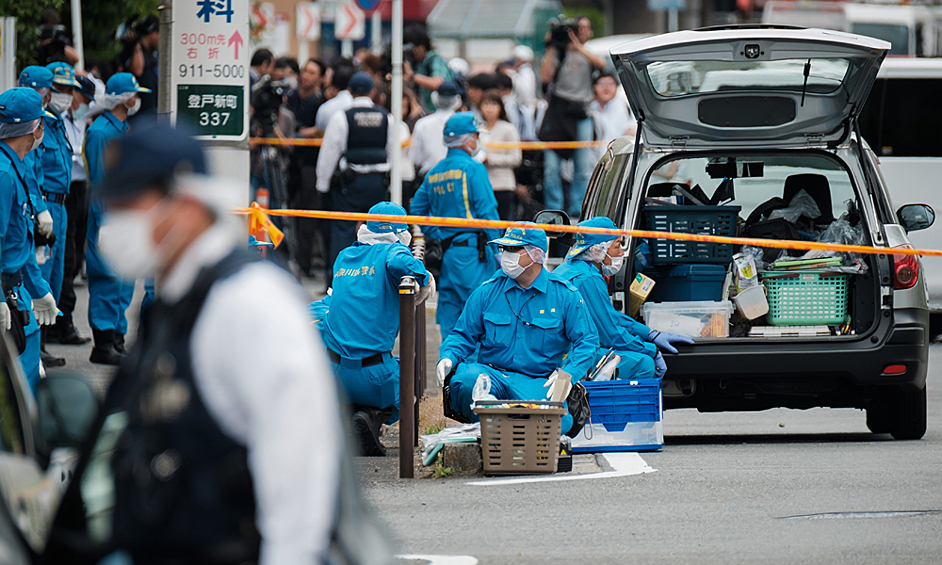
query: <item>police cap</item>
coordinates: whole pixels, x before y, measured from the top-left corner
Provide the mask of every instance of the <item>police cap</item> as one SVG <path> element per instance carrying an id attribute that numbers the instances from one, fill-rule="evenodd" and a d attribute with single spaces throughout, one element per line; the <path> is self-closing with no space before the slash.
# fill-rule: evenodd
<path id="1" fill-rule="evenodd" d="M 106 146 L 104 158 L 105 169 L 103 181 L 97 195 L 104 200 L 125 199 L 132 198 L 150 188 L 167 184 L 175 175 L 191 173 L 205 175 L 207 171 L 203 147 L 198 141 L 186 132 L 163 124 L 154 123 L 140 127 L 136 127 L 126 136 L 117 136 Z"/>
<path id="2" fill-rule="evenodd" d="M 67 63 L 63 62 L 54 62 L 45 67 L 53 74 L 52 83 L 62 85 L 77 87 L 81 86 L 76 79 L 75 71 L 73 67 Z"/>
<path id="3" fill-rule="evenodd" d="M 106 94 L 113 95 L 125 94 L 131 92 L 141 92 L 148 93 L 152 90 L 140 86 L 133 74 L 124 72 L 114 74 L 107 82 L 105 90 Z"/>
<path id="4" fill-rule="evenodd" d="M 348 89 L 352 95 L 367 95 L 374 89 L 374 82 L 370 75 L 363 71 L 359 71 L 352 75 L 348 84 Z"/>
<path id="5" fill-rule="evenodd" d="M 367 229 L 374 233 L 398 233 L 408 229 L 407 224 L 398 222 L 376 221 L 371 220 L 366 223 Z M 376 204 L 369 209 L 368 214 L 397 215 L 405 216 L 406 212 L 403 207 L 395 203 L 387 201 L 383 201 Z"/>
<path id="6" fill-rule="evenodd" d="M 31 88 L 15 87 L 0 93 L 0 123 L 21 123 L 35 120 L 43 116 L 42 97 L 39 93 Z"/>
<path id="7" fill-rule="evenodd" d="M 460 92 L 458 85 L 453 81 L 447 80 L 442 82 L 436 90 L 437 94 L 440 96 L 451 97 L 458 96 Z"/>
<path id="8" fill-rule="evenodd" d="M 567 258 L 574 257 L 588 248 L 594 245 L 618 239 L 616 235 L 592 233 L 578 233 L 576 241 L 567 254 Z M 598 216 L 580 222 L 578 225 L 582 227 L 592 227 L 597 228 L 618 229 L 610 218 L 602 216 Z"/>
<path id="9" fill-rule="evenodd" d="M 510 247 L 515 247 L 527 245 L 531 245 L 539 248 L 545 252 L 548 252 L 548 244 L 546 235 L 543 229 L 528 227 L 509 227 L 502 237 L 492 240 L 488 243 L 501 246 Z M 531 222 L 521 222 L 530 225 L 536 225 Z"/>
<path id="10" fill-rule="evenodd" d="M 23 69 L 19 77 L 19 85 L 23 87 L 30 87 L 35 89 L 42 88 L 52 88 L 53 72 L 44 67 L 38 66 L 29 66 Z"/>
<path id="11" fill-rule="evenodd" d="M 482 131 L 475 119 L 473 112 L 461 112 L 453 114 L 446 122 L 443 135 L 451 137 Z"/>

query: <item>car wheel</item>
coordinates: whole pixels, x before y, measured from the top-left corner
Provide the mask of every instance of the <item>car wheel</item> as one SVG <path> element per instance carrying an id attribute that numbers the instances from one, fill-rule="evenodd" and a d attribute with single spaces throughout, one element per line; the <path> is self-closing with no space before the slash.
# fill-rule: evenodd
<path id="1" fill-rule="evenodd" d="M 880 434 L 889 433 L 892 428 L 892 413 L 888 406 L 886 401 L 874 400 L 869 407 L 866 408 L 866 424 L 869 430 L 875 434 Z"/>
<path id="2" fill-rule="evenodd" d="M 925 435 L 927 424 L 927 410 L 926 387 L 916 392 L 902 391 L 897 392 L 891 434 L 896 440 L 915 440 L 920 439 Z"/>

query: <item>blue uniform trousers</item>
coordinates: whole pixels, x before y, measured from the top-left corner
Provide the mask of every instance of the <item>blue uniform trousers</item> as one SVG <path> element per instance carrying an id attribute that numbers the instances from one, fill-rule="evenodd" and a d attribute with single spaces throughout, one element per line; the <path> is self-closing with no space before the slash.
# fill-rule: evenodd
<path id="1" fill-rule="evenodd" d="M 483 262 L 479 260 L 476 238 L 481 236 L 464 237 L 458 236 L 457 241 L 468 240 L 468 246 L 462 247 L 450 246 L 444 255 L 437 288 L 439 296 L 436 317 L 436 321 L 440 327 L 442 342 L 453 330 L 465 304 L 472 291 L 479 287 L 483 282 L 491 278 L 498 267 L 495 257 L 489 249 L 485 251 L 486 256 Z"/>
<path id="2" fill-rule="evenodd" d="M 450 381 L 451 398 L 452 406 L 467 418 L 474 422 L 478 422 L 479 418 L 471 410 L 473 388 L 480 374 L 485 372 L 490 377 L 491 383 L 490 395 L 502 400 L 545 400 L 548 389 L 543 386 L 548 382 L 546 378 L 529 376 L 507 371 L 500 371 L 488 365 L 477 363 L 460 363 Z M 561 434 L 568 432 L 572 428 L 573 418 L 567 411 L 561 422 Z"/>
<path id="3" fill-rule="evenodd" d="M 102 212 L 93 205 L 89 211 L 86 268 L 88 279 L 89 301 L 89 323 L 93 329 L 101 331 L 113 330 L 119 334 L 126 334 L 128 325 L 125 313 L 133 297 L 134 285 L 126 283 L 115 276 L 105 261 L 98 247 L 97 235 L 102 221 Z"/>
<path id="4" fill-rule="evenodd" d="M 341 359 L 341 365 L 331 360 L 331 366 L 335 375 L 340 381 L 347 395 L 348 400 L 352 403 L 374 408 L 379 410 L 392 409 L 392 415 L 385 423 L 392 424 L 399 420 L 399 359 L 389 354 L 384 354 L 384 359 L 382 363 L 366 367 L 361 367 L 358 360 Z"/>
<path id="5" fill-rule="evenodd" d="M 24 328 L 26 337 L 26 349 L 18 356 L 30 388 L 35 396 L 36 388 L 40 379 L 40 373 L 39 369 L 40 363 L 41 336 L 40 327 L 36 321 L 31 308 L 31 302 L 32 298 L 23 284 L 14 288 L 18 296 L 17 303 L 20 311 L 28 314 L 29 324 Z"/>
<path id="6" fill-rule="evenodd" d="M 62 289 L 65 255 L 65 243 L 68 219 L 65 204 L 48 201 L 47 208 L 53 220 L 53 228 L 56 238 L 55 244 L 50 248 L 50 256 L 43 265 L 39 266 L 43 279 L 48 282 L 55 300 L 58 305 Z"/>
<path id="7" fill-rule="evenodd" d="M 655 367 L 653 358 L 649 355 L 645 353 L 630 351 L 621 351 L 615 350 L 614 354 L 621 356 L 621 360 L 618 366 L 618 379 L 653 378 L 655 375 Z M 609 348 L 599 348 L 596 362 L 607 352 Z"/>

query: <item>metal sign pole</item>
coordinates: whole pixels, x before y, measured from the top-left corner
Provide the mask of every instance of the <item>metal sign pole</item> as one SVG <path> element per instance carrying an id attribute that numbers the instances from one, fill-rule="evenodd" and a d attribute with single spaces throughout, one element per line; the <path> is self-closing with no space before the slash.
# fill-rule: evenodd
<path id="1" fill-rule="evenodd" d="M 173 24 L 172 9 L 173 0 L 164 0 L 158 8 L 159 12 L 159 27 L 160 33 L 158 55 L 158 120 L 169 123 L 173 122 L 171 103 L 171 69 Z"/>
<path id="2" fill-rule="evenodd" d="M 81 14 L 81 0 L 71 0 L 71 11 L 73 34 L 73 46 L 76 51 L 78 56 L 78 60 L 75 66 L 75 70 L 84 70 L 84 57 L 83 36 Z"/>
<path id="3" fill-rule="evenodd" d="M 402 173 L 401 152 L 398 141 L 398 131 L 399 125 L 402 121 L 402 106 L 403 90 L 402 75 L 403 53 L 403 0 L 393 0 L 392 7 L 392 43 L 391 48 L 392 70 L 392 95 L 391 106 L 394 119 L 396 146 L 392 154 L 390 191 L 391 201 L 402 205 Z"/>

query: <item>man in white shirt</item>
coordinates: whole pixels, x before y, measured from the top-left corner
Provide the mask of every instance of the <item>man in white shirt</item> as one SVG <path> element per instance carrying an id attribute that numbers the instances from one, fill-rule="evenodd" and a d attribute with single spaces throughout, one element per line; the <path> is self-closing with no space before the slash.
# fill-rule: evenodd
<path id="1" fill-rule="evenodd" d="M 353 97 L 348 89 L 349 82 L 354 72 L 353 67 L 342 65 L 332 69 L 330 86 L 325 92 L 335 91 L 336 95 L 325 102 L 319 107 L 315 119 L 315 126 L 322 136 L 325 132 L 331 119 L 336 113 L 341 112 L 351 107 L 353 101 Z"/>
<path id="2" fill-rule="evenodd" d="M 609 142 L 621 136 L 634 134 L 636 126 L 636 121 L 626 102 L 616 98 L 618 85 L 615 76 L 609 73 L 602 73 L 594 80 L 593 87 L 595 96 L 590 105 L 590 113 L 594 118 L 596 130 L 596 138 L 600 141 Z M 605 147 L 599 147 L 599 153 L 604 155 Z"/>
<path id="3" fill-rule="evenodd" d="M 409 150 L 410 158 L 418 171 L 418 175 L 423 178 L 430 169 L 447 156 L 447 149 L 443 141 L 443 131 L 445 123 L 454 113 L 461 103 L 460 94 L 457 84 L 452 81 L 444 81 L 432 95 L 432 102 L 436 109 L 434 113 L 418 120 L 415 125 Z"/>
<path id="4" fill-rule="evenodd" d="M 517 103 L 522 106 L 533 108 L 537 101 L 537 88 L 536 75 L 531 64 L 534 57 L 533 51 L 530 47 L 523 45 L 517 45 L 514 49 L 514 67 L 516 71 L 513 77 L 513 88 Z"/>
<path id="5" fill-rule="evenodd" d="M 207 176 L 203 149 L 194 138 L 161 124 L 120 136 L 107 149 L 114 156 L 98 194 L 108 206 L 98 243 L 117 274 L 127 279 L 156 277 L 157 299 L 143 313 L 139 338 L 108 391 L 102 424 L 91 433 L 99 439 L 80 465 L 57 521 L 65 545 L 76 539 L 77 551 L 95 549 L 91 539 L 107 538 L 112 550 L 125 550 L 136 563 L 255 563 L 273 565 L 326 562 L 334 530 L 344 449 L 337 392 L 321 341 L 308 318 L 304 291 L 291 276 L 271 263 L 256 259 L 245 248 L 244 223 L 230 215 L 231 195 L 240 193 L 222 180 Z M 83 487 L 83 472 L 94 473 L 103 464 L 109 469 L 109 480 L 96 482 L 95 492 Z M 95 507 L 111 517 L 104 523 L 68 507 L 69 501 Z M 106 457 L 109 462 L 95 465 L 96 457 Z"/>
<path id="6" fill-rule="evenodd" d="M 366 72 L 357 72 L 349 80 L 348 89 L 353 98 L 351 106 L 345 110 L 334 113 L 326 127 L 316 169 L 316 189 L 322 193 L 330 192 L 332 211 L 366 212 L 376 203 L 389 199 L 389 173 L 392 150 L 399 150 L 395 141 L 395 132 L 389 112 L 374 103 L 371 97 L 375 90 L 372 78 Z M 356 223 L 351 221 L 335 221 L 331 222 L 331 230 L 328 272 L 333 272 L 332 265 L 339 252 L 356 241 Z"/>

